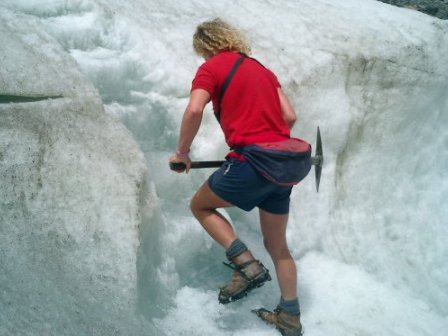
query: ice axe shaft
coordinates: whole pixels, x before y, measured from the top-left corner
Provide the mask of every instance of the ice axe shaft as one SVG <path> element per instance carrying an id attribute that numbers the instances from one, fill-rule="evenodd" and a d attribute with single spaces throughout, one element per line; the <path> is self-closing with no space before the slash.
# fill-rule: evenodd
<path id="1" fill-rule="evenodd" d="M 316 185 L 317 191 L 319 191 L 319 187 L 321 175 L 322 168 L 324 160 L 322 146 L 320 131 L 319 126 L 317 130 L 317 135 L 315 155 L 311 157 L 311 162 L 315 167 L 315 173 Z M 191 161 L 191 169 L 212 168 L 216 168 L 221 166 L 225 161 L 221 160 L 217 161 Z M 170 163 L 170 169 L 176 171 L 183 171 L 186 167 L 184 163 Z"/>
<path id="2" fill-rule="evenodd" d="M 220 160 L 222 161 L 192 161 L 191 164 L 191 169 L 210 168 L 214 168 L 219 167 L 226 161 Z M 183 163 L 170 163 L 170 169 L 173 170 L 183 171 L 187 166 Z"/>
<path id="3" fill-rule="evenodd" d="M 225 161 L 223 160 L 218 160 L 216 161 L 192 161 L 191 164 L 191 169 L 213 168 L 217 168 L 221 166 Z M 186 167 L 184 163 L 170 163 L 170 169 L 173 170 L 184 170 Z M 312 156 L 311 159 L 312 165 L 317 166 L 321 165 L 323 158 L 320 156 Z"/>

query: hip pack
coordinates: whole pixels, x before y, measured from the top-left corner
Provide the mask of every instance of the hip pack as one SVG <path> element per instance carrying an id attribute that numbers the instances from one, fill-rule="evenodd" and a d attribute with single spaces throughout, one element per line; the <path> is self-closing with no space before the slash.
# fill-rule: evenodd
<path id="1" fill-rule="evenodd" d="M 283 186 L 291 186 L 296 184 L 306 177 L 312 166 L 311 153 L 311 145 L 303 140 L 296 138 L 290 138 L 276 142 L 267 142 L 254 144 L 245 146 L 236 151 L 244 156 L 249 163 L 261 174 L 266 178 L 274 183 Z"/>

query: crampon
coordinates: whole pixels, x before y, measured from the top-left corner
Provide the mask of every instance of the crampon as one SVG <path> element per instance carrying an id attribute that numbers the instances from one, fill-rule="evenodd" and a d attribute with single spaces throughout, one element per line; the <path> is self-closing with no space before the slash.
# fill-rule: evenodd
<path id="1" fill-rule="evenodd" d="M 234 271 L 230 282 L 225 286 L 220 288 L 218 299 L 221 304 L 225 304 L 236 301 L 246 296 L 251 291 L 256 288 L 263 286 L 266 281 L 270 281 L 271 277 L 268 270 L 257 260 L 254 259 L 236 266 L 231 263 L 223 263 Z"/>
<path id="2" fill-rule="evenodd" d="M 281 309 L 277 308 L 272 312 L 263 308 L 252 310 L 253 314 L 254 313 L 264 321 L 269 324 L 275 326 L 278 331 L 284 336 L 299 336 L 303 335 L 302 326 L 300 322 L 300 315 L 292 315 Z"/>

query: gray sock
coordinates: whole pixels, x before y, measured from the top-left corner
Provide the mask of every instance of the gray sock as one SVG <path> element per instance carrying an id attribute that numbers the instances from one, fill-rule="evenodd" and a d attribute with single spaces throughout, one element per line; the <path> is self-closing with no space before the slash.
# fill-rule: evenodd
<path id="1" fill-rule="evenodd" d="M 247 246 L 240 240 L 238 238 L 234 241 L 233 241 L 229 248 L 225 252 L 228 259 L 231 260 L 231 259 L 236 257 L 244 252 L 248 250 Z"/>
<path id="2" fill-rule="evenodd" d="M 288 313 L 292 315 L 300 315 L 300 308 L 298 298 L 291 300 L 284 300 L 282 296 L 280 299 L 280 303 L 278 304 L 278 308 L 280 308 Z"/>

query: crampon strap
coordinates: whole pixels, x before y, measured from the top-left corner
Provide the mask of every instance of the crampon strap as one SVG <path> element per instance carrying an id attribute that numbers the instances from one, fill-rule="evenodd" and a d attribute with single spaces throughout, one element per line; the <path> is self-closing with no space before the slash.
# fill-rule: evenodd
<path id="1" fill-rule="evenodd" d="M 255 262 L 257 262 L 259 261 L 254 259 L 247 262 L 243 263 L 240 265 L 236 265 L 230 262 L 229 263 L 225 262 L 223 262 L 224 265 L 229 268 L 239 273 L 245 280 L 250 281 L 252 280 L 241 270 L 249 265 Z M 264 268 L 264 267 L 262 264 L 261 266 Z"/>

